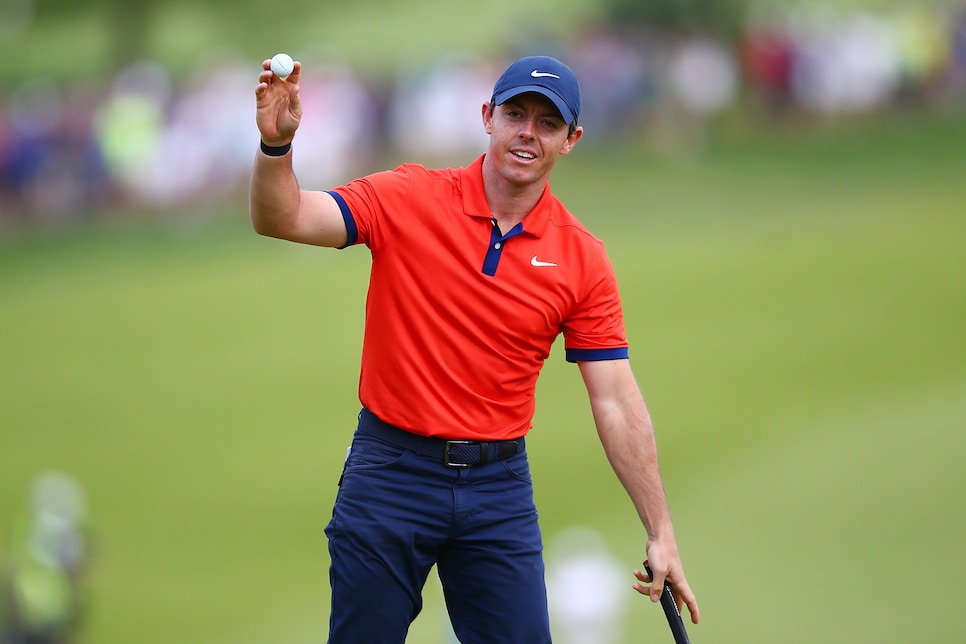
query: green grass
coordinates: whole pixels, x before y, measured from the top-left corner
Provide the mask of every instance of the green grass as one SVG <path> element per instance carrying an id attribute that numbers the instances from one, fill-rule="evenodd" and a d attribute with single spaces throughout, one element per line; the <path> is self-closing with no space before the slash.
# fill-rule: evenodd
<path id="1" fill-rule="evenodd" d="M 868 642 L 955 641 L 966 635 L 956 617 L 965 565 L 958 549 L 964 524 L 966 381 L 965 175 L 966 124 L 959 120 L 931 120 L 824 137 L 714 146 L 704 156 L 671 160 L 619 151 L 586 150 L 561 161 L 553 187 L 608 245 L 621 280 L 635 370 L 657 425 L 664 475 L 690 580 L 701 601 L 703 623 L 690 629 L 694 642 Z M 368 260 L 365 250 L 321 251 L 260 238 L 247 230 L 243 205 L 229 220 L 188 227 L 139 225 L 0 240 L 0 530 L 8 531 L 33 475 L 50 466 L 74 473 L 88 491 L 97 550 L 90 579 L 92 606 L 84 642 L 199 643 L 321 642 L 327 621 L 327 557 L 323 532 L 352 425 Z M 570 524 L 596 526 L 628 570 L 639 565 L 645 536 L 598 445 L 577 370 L 564 362 L 559 344 L 543 372 L 530 451 L 547 543 Z M 626 621 L 626 642 L 665 637 L 662 612 L 635 594 Z M 414 625 L 410 642 L 443 642 L 443 613 L 436 581 L 429 582 L 426 610 Z"/>

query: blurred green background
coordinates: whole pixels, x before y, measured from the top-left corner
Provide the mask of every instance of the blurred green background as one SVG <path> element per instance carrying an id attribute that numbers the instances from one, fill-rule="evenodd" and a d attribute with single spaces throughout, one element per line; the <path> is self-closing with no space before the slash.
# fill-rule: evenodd
<path id="1" fill-rule="evenodd" d="M 744 94 L 730 107 L 703 120 L 658 127 L 656 116 L 627 140 L 592 143 L 593 131 L 555 170 L 553 190 L 607 245 L 621 282 L 635 371 L 655 420 L 665 482 L 688 575 L 701 604 L 702 624 L 688 628 L 694 642 L 934 642 L 966 639 L 958 614 L 966 565 L 959 553 L 965 513 L 966 267 L 966 111 L 960 98 L 930 96 L 851 114 L 762 113 Z M 17 201 L 7 200 L 0 235 L 0 550 L 4 555 L 35 476 L 50 469 L 70 473 L 86 493 L 92 547 L 79 643 L 229 643 L 323 642 L 328 618 L 327 550 L 323 533 L 354 420 L 368 260 L 365 250 L 325 251 L 259 238 L 248 226 L 244 188 L 237 186 L 213 199 L 161 205 L 114 199 L 73 219 L 19 216 Z M 501 48 L 526 49 L 531 38 L 563 47 L 606 11 L 625 17 L 634 3 L 490 3 L 473 8 L 435 2 L 289 4 L 289 11 L 252 3 L 138 3 L 127 33 L 116 26 L 125 3 L 72 4 L 40 1 L 10 3 L 33 16 L 22 30 L 5 30 L 0 51 L 15 62 L 0 77 L 8 92 L 34 77 L 98 83 L 121 68 L 115 55 L 156 59 L 177 78 L 196 53 L 212 44 L 229 47 L 251 62 L 251 87 L 262 58 L 327 42 L 357 69 L 408 64 L 460 47 L 495 57 Z M 660 609 L 630 590 L 631 570 L 640 565 L 645 535 L 598 444 L 580 378 L 557 345 L 543 372 L 529 448 L 547 546 L 573 526 L 592 526 L 628 573 L 622 642 L 671 641 Z M 635 18 L 666 34 L 701 28 L 734 35 L 746 8 L 739 3 L 654 3 Z M 440 589 L 431 577 L 424 613 L 414 622 L 409 642 L 448 642 Z M 388 148 L 367 163 L 384 168 L 405 155 Z M 839 3 L 864 9 L 887 3 Z"/>

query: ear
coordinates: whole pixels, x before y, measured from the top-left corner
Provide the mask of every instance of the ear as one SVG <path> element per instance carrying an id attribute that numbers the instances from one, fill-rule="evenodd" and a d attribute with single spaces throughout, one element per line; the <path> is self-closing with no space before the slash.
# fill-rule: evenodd
<path id="1" fill-rule="evenodd" d="M 492 119 L 493 115 L 490 106 L 490 102 L 483 102 L 481 111 L 485 132 L 488 134 L 492 134 Z"/>
<path id="2" fill-rule="evenodd" d="M 582 126 L 578 126 L 573 133 L 568 136 L 560 152 L 561 156 L 567 154 L 576 146 L 578 140 L 582 137 L 583 131 Z"/>

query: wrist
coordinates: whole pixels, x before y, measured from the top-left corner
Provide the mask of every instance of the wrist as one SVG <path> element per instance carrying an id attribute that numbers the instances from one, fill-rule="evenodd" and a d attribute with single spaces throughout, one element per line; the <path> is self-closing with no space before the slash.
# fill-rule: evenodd
<path id="1" fill-rule="evenodd" d="M 262 153 L 268 156 L 278 157 L 286 155 L 291 149 L 292 144 L 290 142 L 280 146 L 271 146 L 265 143 L 264 140 L 260 140 L 260 149 Z"/>
<path id="2" fill-rule="evenodd" d="M 650 529 L 645 527 L 647 534 L 647 546 L 656 545 L 663 548 L 669 545 L 676 547 L 676 541 L 673 527 L 669 522 L 656 525 L 651 524 Z"/>

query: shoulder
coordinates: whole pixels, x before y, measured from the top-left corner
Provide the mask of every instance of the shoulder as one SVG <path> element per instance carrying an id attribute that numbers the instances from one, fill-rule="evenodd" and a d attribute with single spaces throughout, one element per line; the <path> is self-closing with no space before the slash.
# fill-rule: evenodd
<path id="1" fill-rule="evenodd" d="M 422 164 L 409 162 L 401 164 L 392 171 L 415 179 L 438 180 L 447 180 L 451 181 L 457 179 L 459 175 L 459 170 L 448 168 L 430 168 Z"/>
<path id="2" fill-rule="evenodd" d="M 542 236 L 543 244 L 558 256 L 568 258 L 568 262 L 574 271 L 575 283 L 581 283 L 588 287 L 599 283 L 601 279 L 611 280 L 616 278 L 610 258 L 603 240 L 590 231 L 586 225 L 557 199 L 554 197 L 550 207 L 545 229 Z"/>
<path id="3" fill-rule="evenodd" d="M 571 212 L 556 196 L 551 194 L 550 210 L 548 220 L 548 228 L 558 234 L 566 236 L 573 242 L 597 251 L 603 251 L 604 242 L 589 230 L 580 219 Z"/>
<path id="4" fill-rule="evenodd" d="M 456 171 L 446 168 L 429 168 L 419 163 L 403 163 L 392 169 L 374 173 L 356 180 L 356 182 L 364 182 L 376 187 L 383 186 L 405 186 L 407 190 L 419 192 L 433 185 L 437 185 L 441 183 L 452 184 L 458 183 L 459 176 Z"/>

